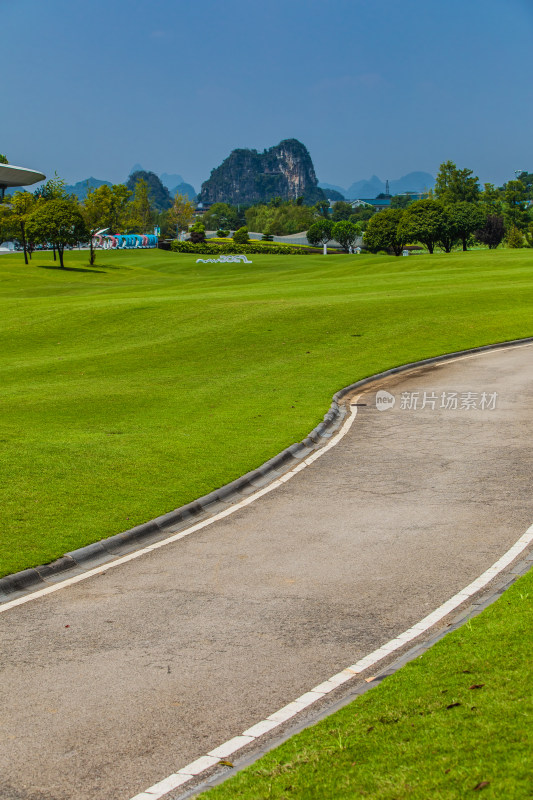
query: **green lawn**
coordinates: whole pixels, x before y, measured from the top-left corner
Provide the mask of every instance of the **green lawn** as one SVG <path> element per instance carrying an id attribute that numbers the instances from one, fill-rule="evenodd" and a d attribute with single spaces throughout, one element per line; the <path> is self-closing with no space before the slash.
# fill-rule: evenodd
<path id="1" fill-rule="evenodd" d="M 322 418 L 336 389 L 391 366 L 437 354 L 533 334 L 533 252 L 497 250 L 398 258 L 383 256 L 252 256 L 253 264 L 196 264 L 194 256 L 161 252 L 97 253 L 98 267 L 87 269 L 87 252 L 66 253 L 67 270 L 56 269 L 49 254 L 37 255 L 26 268 L 21 255 L 0 255 L 0 436 L 2 447 L 0 575 L 51 560 L 72 549 L 123 530 L 168 511 L 241 475 L 307 434 Z"/>
<path id="2" fill-rule="evenodd" d="M 532 695 L 531 646 L 533 579 L 532 571 L 515 584 L 492 606 L 375 688 L 336 713 L 294 737 L 222 785 L 202 795 L 207 800 L 431 800 L 460 800 L 480 796 L 487 800 L 527 800 L 532 797 L 533 708 Z"/>

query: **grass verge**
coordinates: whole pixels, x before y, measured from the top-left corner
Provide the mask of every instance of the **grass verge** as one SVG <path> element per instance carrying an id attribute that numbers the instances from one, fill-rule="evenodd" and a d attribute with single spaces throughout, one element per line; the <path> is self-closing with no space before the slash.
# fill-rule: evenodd
<path id="1" fill-rule="evenodd" d="M 356 380 L 396 365 L 443 353 L 533 334 L 533 279 L 531 251 L 511 250 L 436 255 L 405 259 L 391 257 L 253 256 L 253 264 L 196 264 L 196 256 L 156 251 L 98 253 L 95 269 L 87 268 L 87 252 L 67 253 L 65 270 L 58 269 L 49 253 L 36 254 L 28 267 L 20 254 L 0 256 L 0 428 L 2 481 L 0 485 L 0 575 L 50 561 L 67 551 L 134 526 L 200 496 L 250 470 L 305 435 L 320 421 L 335 391 Z"/>
<path id="2" fill-rule="evenodd" d="M 453 800 L 481 796 L 489 800 L 524 800 L 531 797 L 532 763 L 531 631 L 533 623 L 533 571 L 520 579 L 494 604 L 371 691 L 314 726 L 303 731 L 225 783 L 201 795 L 212 800 L 313 800 L 354 800 L 361 797 L 373 800 Z"/>

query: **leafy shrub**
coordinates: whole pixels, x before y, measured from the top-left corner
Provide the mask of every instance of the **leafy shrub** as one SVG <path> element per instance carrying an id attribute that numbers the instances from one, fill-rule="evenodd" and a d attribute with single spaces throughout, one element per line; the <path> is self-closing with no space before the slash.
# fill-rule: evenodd
<path id="1" fill-rule="evenodd" d="M 202 243 L 206 241 L 205 232 L 205 226 L 200 222 L 196 222 L 191 226 L 190 231 L 190 241 L 195 244 Z"/>
<path id="2" fill-rule="evenodd" d="M 245 244 L 250 241 L 247 228 L 243 226 L 235 232 L 233 237 L 233 241 L 238 244 Z"/>
<path id="3" fill-rule="evenodd" d="M 517 227 L 513 225 L 507 233 L 505 240 L 507 247 L 516 249 L 523 247 L 524 241 L 523 234 Z"/>
<path id="4" fill-rule="evenodd" d="M 215 256 L 229 254 L 262 254 L 291 255 L 317 253 L 310 248 L 276 244 L 262 244 L 258 242 L 239 245 L 234 242 L 230 243 L 215 243 L 207 242 L 195 244 L 191 242 L 182 242 L 174 240 L 171 246 L 172 251 L 182 253 L 195 253 L 199 255 L 206 254 Z"/>
<path id="5" fill-rule="evenodd" d="M 225 238 L 229 236 L 230 231 L 229 230 L 219 229 L 217 231 L 217 237 L 221 238 Z"/>

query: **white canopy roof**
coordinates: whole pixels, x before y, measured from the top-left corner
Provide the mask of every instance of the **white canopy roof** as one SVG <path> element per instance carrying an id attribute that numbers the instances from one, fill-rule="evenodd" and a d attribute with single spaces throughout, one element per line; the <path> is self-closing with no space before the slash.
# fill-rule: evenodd
<path id="1" fill-rule="evenodd" d="M 46 176 L 42 173 L 37 171 L 9 164 L 0 164 L 0 187 L 6 188 L 31 185 L 40 181 L 45 180 Z"/>

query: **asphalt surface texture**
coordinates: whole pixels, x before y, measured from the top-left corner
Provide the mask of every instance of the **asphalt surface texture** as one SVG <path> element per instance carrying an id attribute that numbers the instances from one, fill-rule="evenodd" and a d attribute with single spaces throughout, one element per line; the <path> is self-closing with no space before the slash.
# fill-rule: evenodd
<path id="1" fill-rule="evenodd" d="M 465 357 L 382 381 L 382 387 L 395 397 L 394 407 L 379 411 L 374 385 L 350 401 L 359 403 L 355 423 L 339 444 L 281 486 L 250 505 L 184 539 L 77 584 L 0 613 L 0 798 L 13 800 L 127 800 L 247 728 L 409 628 L 480 575 L 516 542 L 532 523 L 531 482 L 533 423 L 533 345 Z"/>

